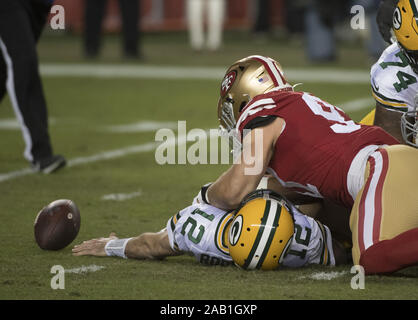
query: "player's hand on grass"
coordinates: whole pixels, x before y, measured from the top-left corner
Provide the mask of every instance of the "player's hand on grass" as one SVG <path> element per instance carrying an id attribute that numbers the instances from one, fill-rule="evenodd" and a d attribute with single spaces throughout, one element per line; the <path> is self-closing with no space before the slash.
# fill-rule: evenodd
<path id="1" fill-rule="evenodd" d="M 72 250 L 73 255 L 76 256 L 90 255 L 93 256 L 107 256 L 105 250 L 105 245 L 111 240 L 113 240 L 118 239 L 115 233 L 111 232 L 113 233 L 110 233 L 109 237 L 105 238 L 103 237 L 85 241 L 79 245 L 75 245 L 73 249 Z"/>

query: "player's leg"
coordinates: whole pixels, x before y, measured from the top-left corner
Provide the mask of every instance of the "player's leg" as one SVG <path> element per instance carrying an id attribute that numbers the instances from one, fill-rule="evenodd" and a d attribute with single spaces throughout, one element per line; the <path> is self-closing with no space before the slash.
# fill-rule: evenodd
<path id="1" fill-rule="evenodd" d="M 336 45 L 334 37 L 334 31 L 332 26 L 325 24 L 320 14 L 317 3 L 313 3 L 308 6 L 304 19 L 306 30 L 306 42 L 308 59 L 314 62 L 331 61 L 336 59 Z"/>
<path id="2" fill-rule="evenodd" d="M 417 238 L 418 218 L 417 210 L 418 206 L 418 199 L 415 195 L 418 193 L 417 176 L 413 166 L 418 162 L 418 150 L 401 145 L 398 145 L 379 150 L 369 158 L 366 183 L 358 195 L 352 210 L 350 221 L 350 226 L 353 236 L 353 263 L 362 265 L 365 269 L 366 274 L 393 272 L 407 266 L 418 264 L 418 242 Z"/>
<path id="3" fill-rule="evenodd" d="M 208 36 L 207 43 L 208 49 L 213 50 L 211 51 L 217 50 L 220 46 L 222 41 L 223 25 L 225 5 L 225 0 L 212 0 L 208 2 Z"/>
<path id="4" fill-rule="evenodd" d="M 6 85 L 13 108 L 21 126 L 26 146 L 24 154 L 27 159 L 32 162 L 42 158 L 49 157 L 52 153 L 48 131 L 46 102 L 44 97 L 42 85 L 38 69 L 38 59 L 36 49 L 36 45 L 28 15 L 24 8 L 17 5 L 21 2 L 16 2 L 14 6 L 0 17 L 0 53 L 7 69 L 7 78 Z"/>
<path id="5" fill-rule="evenodd" d="M 0 103 L 1 103 L 7 91 L 6 87 L 7 75 L 7 68 L 4 60 L 2 56 L 0 54 Z"/>
<path id="6" fill-rule="evenodd" d="M 190 42 L 192 49 L 197 50 L 202 50 L 204 42 L 204 28 L 203 17 L 204 5 L 203 0 L 187 0 L 187 15 L 188 27 Z"/>
<path id="7" fill-rule="evenodd" d="M 138 57 L 139 52 L 138 51 L 139 32 L 138 29 L 139 27 L 138 23 L 139 19 L 139 5 L 138 0 L 120 0 L 119 2 L 120 10 L 122 18 L 123 34 L 123 45 L 124 53 L 125 57 L 129 57 L 134 58 Z"/>
<path id="8" fill-rule="evenodd" d="M 89 0 L 85 2 L 85 14 L 84 19 L 85 23 L 84 46 L 84 50 L 87 57 L 96 57 L 100 50 L 102 22 L 104 16 L 107 0 Z"/>
<path id="9" fill-rule="evenodd" d="M 391 273 L 409 266 L 418 265 L 418 228 L 416 228 L 402 233 L 399 235 L 389 240 L 385 240 L 378 242 L 370 247 L 361 255 L 359 264 L 365 267 L 366 274 L 387 273 Z"/>

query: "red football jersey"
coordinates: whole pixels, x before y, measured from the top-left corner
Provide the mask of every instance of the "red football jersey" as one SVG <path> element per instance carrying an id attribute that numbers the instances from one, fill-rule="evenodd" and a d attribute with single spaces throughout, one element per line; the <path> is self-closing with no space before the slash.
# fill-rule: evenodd
<path id="1" fill-rule="evenodd" d="M 321 198 L 326 198 L 348 207 L 352 206 L 354 201 L 347 188 L 347 176 L 351 163 L 358 152 L 365 147 L 371 145 L 385 145 L 400 144 L 397 140 L 379 127 L 361 125 L 353 121 L 340 109 L 308 93 L 302 92 L 292 92 L 275 91 L 255 97 L 241 112 L 237 123 L 237 127 L 241 136 L 247 124 L 256 118 L 264 116 L 276 116 L 285 120 L 285 126 L 275 145 L 274 154 L 269 164 L 269 169 L 283 185 L 301 193 Z"/>

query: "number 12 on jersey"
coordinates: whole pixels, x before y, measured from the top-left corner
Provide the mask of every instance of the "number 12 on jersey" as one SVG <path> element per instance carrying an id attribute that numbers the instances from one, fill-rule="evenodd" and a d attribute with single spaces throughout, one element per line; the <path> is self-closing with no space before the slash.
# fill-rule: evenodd
<path id="1" fill-rule="evenodd" d="M 199 225 L 198 231 L 199 230 L 198 234 L 196 236 L 192 235 L 197 227 L 197 221 L 191 217 L 189 217 L 184 224 L 182 228 L 181 233 L 183 235 L 185 235 L 186 231 L 186 229 L 190 224 L 190 228 L 187 234 L 189 240 L 196 244 L 198 244 L 201 240 L 205 231 L 205 227 L 203 225 Z M 205 212 L 198 209 L 196 209 L 191 213 L 194 214 L 192 215 L 197 214 L 210 221 L 214 220 L 214 215 L 210 214 L 208 214 Z"/>

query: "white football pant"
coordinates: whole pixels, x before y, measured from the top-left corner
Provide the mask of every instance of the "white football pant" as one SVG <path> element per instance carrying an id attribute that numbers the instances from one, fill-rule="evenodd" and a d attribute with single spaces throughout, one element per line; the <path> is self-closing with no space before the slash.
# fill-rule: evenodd
<path id="1" fill-rule="evenodd" d="M 205 21 L 205 15 L 207 20 L 207 34 L 206 47 L 210 50 L 216 50 L 220 47 L 222 40 L 223 25 L 225 9 L 225 0 L 187 0 L 187 16 L 190 42 L 193 49 L 198 50 L 202 50 L 205 45 L 204 27 Z"/>

